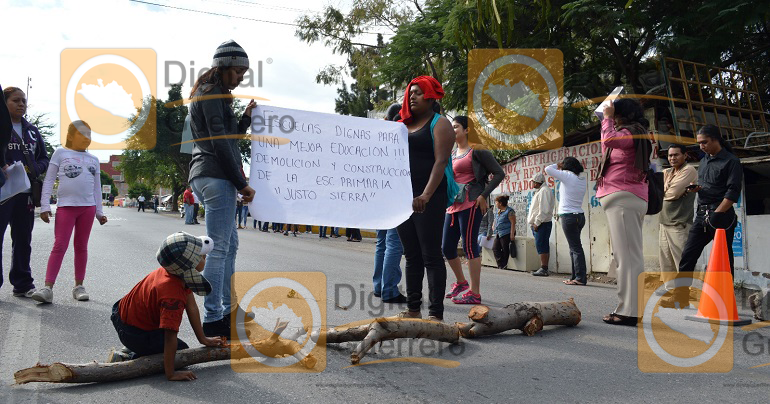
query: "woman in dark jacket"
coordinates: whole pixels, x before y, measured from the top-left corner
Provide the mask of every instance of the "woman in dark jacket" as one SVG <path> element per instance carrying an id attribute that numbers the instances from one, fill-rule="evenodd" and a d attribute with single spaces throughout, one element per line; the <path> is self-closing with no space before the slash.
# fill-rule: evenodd
<path id="1" fill-rule="evenodd" d="M 246 180 L 243 172 L 237 134 L 244 134 L 251 122 L 251 111 L 256 105 L 252 99 L 238 123 L 231 105 L 233 98 L 231 91 L 239 85 L 249 65 L 248 57 L 243 49 L 233 41 L 228 41 L 218 47 L 214 56 L 212 68 L 198 79 L 191 93 L 190 116 L 194 142 L 189 178 L 192 189 L 200 198 L 205 207 L 207 234 L 214 242 L 214 248 L 207 258 L 203 274 L 212 286 L 212 292 L 205 297 L 203 330 L 206 336 L 230 336 L 230 318 L 232 313 L 230 280 L 233 274 L 238 243 L 238 238 L 235 220 L 236 194 L 240 193 L 245 204 L 251 202 L 255 193 Z"/>
<path id="2" fill-rule="evenodd" d="M 441 250 L 442 234 L 441 230 L 448 198 L 447 193 L 447 182 L 444 171 L 450 157 L 454 141 L 454 134 L 449 120 L 439 115 L 434 108 L 438 107 L 437 100 L 443 97 L 444 93 L 440 83 L 432 77 L 420 76 L 411 81 L 407 87 L 404 101 L 400 115 L 408 130 L 409 158 L 413 195 L 414 199 L 412 205 L 414 212 L 409 219 L 397 227 L 398 233 L 404 248 L 406 260 L 406 271 L 407 310 L 398 315 L 402 317 L 413 318 L 421 318 L 422 290 L 423 277 L 427 274 L 429 291 L 429 319 L 439 321 L 443 320 L 444 307 L 443 302 L 446 283 L 446 269 Z"/>
<path id="3" fill-rule="evenodd" d="M 457 148 L 452 157 L 455 182 L 465 189 L 446 211 L 443 232 L 442 250 L 457 280 L 453 283 L 445 297 L 452 298 L 452 302 L 458 304 L 481 304 L 480 285 L 481 261 L 478 237 L 481 221 L 488 208 L 487 198 L 505 177 L 505 173 L 490 151 L 472 148 L 468 141 L 468 118 L 464 116 L 456 116 L 453 123 Z M 470 285 L 464 276 L 460 259 L 457 252 L 457 245 L 461 237 L 464 252 L 468 262 L 470 278 Z M 487 181 L 490 174 L 494 175 L 491 181 Z"/>
<path id="4" fill-rule="evenodd" d="M 34 281 L 30 269 L 31 242 L 34 220 L 34 212 L 35 206 L 32 195 L 32 190 L 28 189 L 4 201 L 0 206 L 0 250 L 3 242 L 6 229 L 10 223 L 13 247 L 9 279 L 13 287 L 13 295 L 19 297 L 31 297 L 35 290 Z M 49 161 L 44 140 L 38 129 L 24 118 L 27 108 L 26 95 L 21 89 L 14 87 L 4 88 L 3 93 L 12 124 L 11 136 L 7 145 L 6 156 L 6 162 L 10 165 L 20 160 L 25 167 L 31 179 L 37 179 L 41 174 L 46 172 Z M 2 264 L 2 252 L 0 251 L 0 269 Z M 0 275 L 0 286 L 3 280 Z"/>

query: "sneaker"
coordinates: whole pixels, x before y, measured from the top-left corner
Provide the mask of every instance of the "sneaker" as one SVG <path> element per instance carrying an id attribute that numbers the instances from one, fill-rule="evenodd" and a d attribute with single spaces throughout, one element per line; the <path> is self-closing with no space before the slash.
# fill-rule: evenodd
<path id="1" fill-rule="evenodd" d="M 468 290 L 465 294 L 456 296 L 451 301 L 456 304 L 481 304 L 481 295 L 473 293 L 472 291 Z"/>
<path id="2" fill-rule="evenodd" d="M 36 290 L 37 289 L 34 288 L 30 289 L 25 292 L 18 292 L 14 291 L 13 294 L 14 297 L 22 297 L 31 298 L 34 293 Z"/>
<path id="3" fill-rule="evenodd" d="M 536 271 L 531 274 L 534 276 L 538 276 L 545 277 L 549 276 L 549 270 L 542 267 Z"/>
<path id="4" fill-rule="evenodd" d="M 443 318 L 437 317 L 438 316 L 429 315 L 427 318 L 427 320 L 437 322 L 443 322 Z"/>
<path id="5" fill-rule="evenodd" d="M 463 292 L 469 289 L 469 285 L 467 281 L 467 280 L 460 283 L 456 282 L 452 283 L 450 290 L 445 296 L 445 298 L 453 298 Z"/>
<path id="6" fill-rule="evenodd" d="M 83 285 L 78 285 L 73 288 L 72 293 L 74 299 L 80 301 L 88 301 L 89 299 L 90 298 L 85 289 Z"/>
<path id="7" fill-rule="evenodd" d="M 128 348 L 124 347 L 119 349 L 113 348 L 110 351 L 107 358 L 107 363 L 112 363 L 133 360 L 135 353 L 131 351 Z"/>
<path id="8" fill-rule="evenodd" d="M 29 297 L 34 300 L 41 303 L 51 303 L 53 298 L 53 293 L 51 288 L 46 286 L 38 289 Z"/>
<path id="9" fill-rule="evenodd" d="M 422 316 L 420 312 L 414 312 L 407 310 L 398 313 L 395 317 L 398 318 L 422 319 Z"/>

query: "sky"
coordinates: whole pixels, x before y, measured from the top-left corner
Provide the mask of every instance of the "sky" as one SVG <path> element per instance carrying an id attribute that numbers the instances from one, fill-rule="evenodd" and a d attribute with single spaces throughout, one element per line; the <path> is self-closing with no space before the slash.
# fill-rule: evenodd
<path id="1" fill-rule="evenodd" d="M 246 50 L 253 68 L 262 60 L 263 87 L 239 88 L 237 93 L 268 98 L 263 104 L 317 112 L 333 113 L 337 86 L 325 86 L 315 82 L 315 75 L 327 64 L 344 64 L 344 59 L 319 43 L 308 45 L 294 35 L 296 27 L 249 20 L 253 19 L 287 23 L 293 23 L 302 14 L 320 11 L 326 3 L 345 8 L 349 0 L 336 0 L 331 2 L 304 0 L 146 0 L 161 5 L 242 17 L 239 19 L 139 3 L 126 0 L 70 0 L 64 1 L 42 0 L 0 0 L 4 25 L 3 44 L 0 48 L 0 83 L 3 87 L 14 86 L 26 89 L 28 76 L 32 79 L 28 97 L 28 114 L 47 113 L 51 122 L 59 124 L 60 116 L 60 55 L 63 50 L 74 48 L 151 48 L 157 53 L 157 94 L 162 99 L 166 97 L 169 88 L 165 81 L 179 81 L 182 73 L 178 67 L 170 66 L 168 79 L 164 74 L 166 61 L 178 61 L 186 66 L 186 79 L 181 93 L 190 94 L 189 68 L 193 60 L 196 75 L 200 68 L 210 66 L 215 49 L 223 42 L 233 39 Z M 122 152 L 93 150 L 103 162 L 111 155 Z"/>

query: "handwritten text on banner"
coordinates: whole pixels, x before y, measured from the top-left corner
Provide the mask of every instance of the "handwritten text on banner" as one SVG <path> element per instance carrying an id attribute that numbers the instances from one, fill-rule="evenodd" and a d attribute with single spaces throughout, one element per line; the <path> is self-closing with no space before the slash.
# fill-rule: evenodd
<path id="1" fill-rule="evenodd" d="M 271 222 L 379 229 L 393 228 L 405 221 L 412 213 L 411 205 L 412 197 L 406 127 L 400 123 L 331 114 L 319 113 L 259 105 L 252 113 L 252 143 L 250 184 L 257 192 L 249 210 L 256 219 Z"/>

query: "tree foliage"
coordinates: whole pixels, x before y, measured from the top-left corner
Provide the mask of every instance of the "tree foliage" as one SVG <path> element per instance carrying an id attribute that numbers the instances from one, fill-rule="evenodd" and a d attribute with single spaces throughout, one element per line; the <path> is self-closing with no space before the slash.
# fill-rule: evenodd
<path id="1" fill-rule="evenodd" d="M 301 17 L 297 36 L 310 43 L 321 42 L 335 53 L 348 55 L 348 66 L 328 66 L 318 74 L 317 81 L 324 84 L 341 84 L 334 108 L 340 113 L 349 113 L 373 105 L 383 107 L 390 101 L 401 101 L 401 92 L 410 79 L 419 75 L 432 75 L 442 83 L 446 94 L 441 103 L 447 111 L 467 112 L 468 52 L 472 49 L 497 48 L 550 48 L 562 50 L 564 58 L 564 132 L 571 132 L 595 121 L 591 108 L 570 108 L 572 103 L 606 95 L 616 86 L 623 85 L 630 93 L 643 94 L 646 88 L 639 78 L 648 73 L 661 71 L 660 59 L 665 56 L 736 69 L 754 74 L 765 109 L 770 111 L 770 70 L 765 66 L 770 54 L 770 1 L 697 0 L 684 2 L 652 0 L 433 0 L 406 2 L 388 2 L 376 0 L 354 0 L 349 13 L 330 6 L 321 14 Z M 382 41 L 365 43 L 359 39 L 367 37 L 363 32 L 389 30 L 395 34 Z M 366 103 L 366 91 L 372 88 L 386 88 L 386 100 Z M 348 71 L 355 82 L 348 87 L 341 79 Z"/>
<path id="2" fill-rule="evenodd" d="M 140 182 L 130 185 L 128 191 L 127 196 L 133 199 L 137 198 L 141 195 L 145 197 L 148 201 L 153 195 L 153 189 L 148 185 Z"/>
<path id="3" fill-rule="evenodd" d="M 47 113 L 37 113 L 30 116 L 28 122 L 37 127 L 44 139 L 49 158 L 52 155 L 56 148 L 60 147 L 59 137 L 55 130 L 56 126 L 49 119 Z"/>
<path id="4" fill-rule="evenodd" d="M 113 179 L 109 174 L 102 170 L 100 170 L 100 181 L 102 186 L 106 185 L 110 185 L 111 187 L 111 191 L 110 193 L 114 196 L 118 196 L 118 191 Z"/>
<path id="5" fill-rule="evenodd" d="M 184 121 L 188 111 L 186 106 L 182 105 L 181 85 L 172 85 L 168 93 L 167 101 L 159 100 L 151 97 L 144 100 L 143 111 L 155 106 L 156 110 L 157 122 L 156 126 L 144 125 L 141 130 L 150 130 L 155 139 L 155 147 L 149 150 L 142 150 L 141 137 L 135 136 L 127 140 L 127 147 L 123 154 L 123 158 L 119 166 L 129 185 L 134 185 L 139 182 L 152 187 L 160 186 L 172 189 L 172 210 L 177 210 L 177 200 L 184 190 L 188 181 L 191 156 L 180 152 L 180 146 Z"/>

